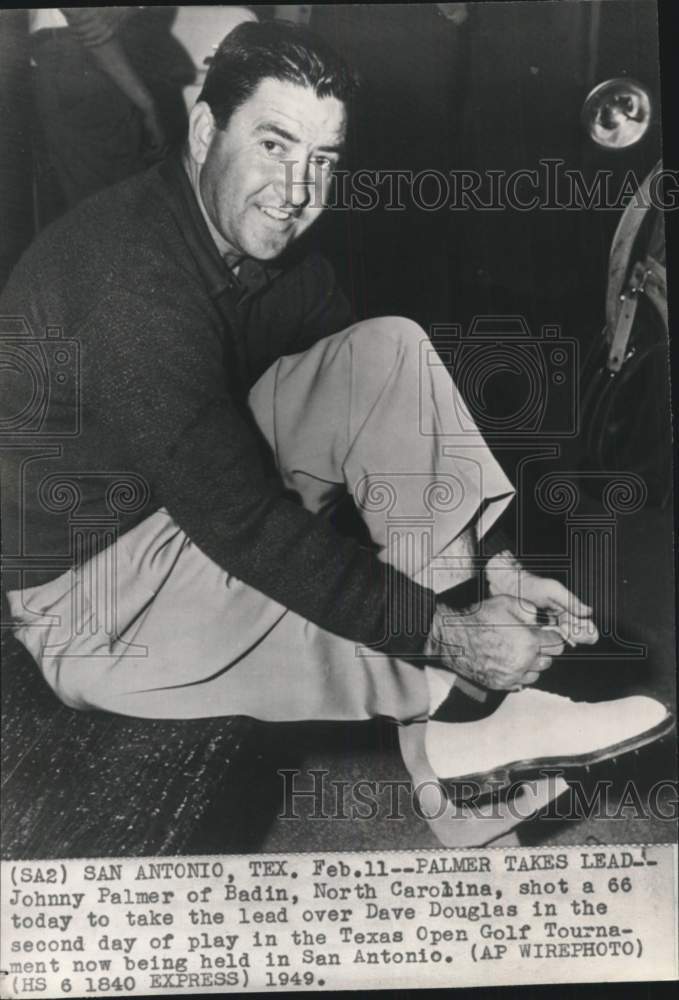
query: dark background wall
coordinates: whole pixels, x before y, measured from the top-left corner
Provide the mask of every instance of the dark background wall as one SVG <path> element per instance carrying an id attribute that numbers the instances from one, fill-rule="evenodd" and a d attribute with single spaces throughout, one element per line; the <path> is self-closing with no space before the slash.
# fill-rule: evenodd
<path id="1" fill-rule="evenodd" d="M 534 169 L 542 158 L 560 159 L 568 169 L 581 171 L 590 182 L 597 170 L 612 170 L 614 191 L 630 169 L 641 179 L 660 155 L 659 119 L 639 146 L 615 153 L 599 150 L 586 137 L 580 123 L 580 109 L 591 86 L 611 76 L 630 75 L 649 87 L 657 104 L 659 93 L 656 8 L 655 0 L 605 0 L 601 3 L 537 2 L 468 4 L 468 18 L 459 28 L 438 14 L 436 5 L 313 5 L 310 23 L 355 64 L 366 84 L 352 151 L 354 165 L 388 169 L 476 171 Z M 352 290 L 358 308 L 369 313 L 407 312 L 425 323 L 465 318 L 478 312 L 521 311 L 537 321 L 564 322 L 574 309 L 574 297 L 601 313 L 608 248 L 620 211 L 446 211 L 424 212 L 411 205 L 405 213 L 372 212 L 333 221 L 334 231 L 327 243 Z"/>
<path id="2" fill-rule="evenodd" d="M 28 82 L 28 20 L 27 11 L 0 11 L 0 289 L 4 283 L 16 259 L 32 237 L 31 132 L 31 97 Z"/>

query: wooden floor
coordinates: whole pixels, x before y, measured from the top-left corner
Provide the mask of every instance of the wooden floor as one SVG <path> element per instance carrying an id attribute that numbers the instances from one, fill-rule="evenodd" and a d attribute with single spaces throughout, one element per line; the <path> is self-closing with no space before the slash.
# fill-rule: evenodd
<path id="1" fill-rule="evenodd" d="M 238 824 L 228 822 L 235 808 L 214 808 L 233 799 L 232 787 L 239 764 L 251 754 L 252 722 L 243 718 L 178 721 L 141 720 L 107 714 L 75 712 L 58 701 L 40 675 L 36 665 L 15 639 L 9 637 L 3 642 L 2 810 L 2 858 L 9 859 L 168 855 L 201 849 L 200 826 L 209 813 L 212 850 L 243 850 L 243 831 Z"/>

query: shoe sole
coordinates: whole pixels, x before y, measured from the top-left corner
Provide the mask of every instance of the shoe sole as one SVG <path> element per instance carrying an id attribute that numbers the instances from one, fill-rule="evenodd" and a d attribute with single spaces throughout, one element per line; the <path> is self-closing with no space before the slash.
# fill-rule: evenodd
<path id="1" fill-rule="evenodd" d="M 535 758 L 516 761 L 491 770 L 452 777 L 438 778 L 444 786 L 462 784 L 476 785 L 481 789 L 485 786 L 493 786 L 493 790 L 499 792 L 505 787 L 518 781 L 535 775 L 537 771 L 558 768 L 565 771 L 586 768 L 616 757 L 639 749 L 667 735 L 675 727 L 675 718 L 669 714 L 663 721 L 653 728 L 627 740 L 587 754 L 572 756 Z"/>

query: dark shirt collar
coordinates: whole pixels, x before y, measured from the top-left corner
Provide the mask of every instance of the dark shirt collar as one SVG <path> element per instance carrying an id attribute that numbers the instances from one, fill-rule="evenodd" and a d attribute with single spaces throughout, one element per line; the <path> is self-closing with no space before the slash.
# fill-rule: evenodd
<path id="1" fill-rule="evenodd" d="M 276 276 L 281 273 L 281 269 L 246 257 L 240 262 L 238 274 L 229 266 L 219 252 L 206 223 L 179 153 L 168 157 L 159 167 L 159 172 L 170 192 L 174 209 L 186 241 L 206 282 L 210 296 L 215 299 L 228 291 L 235 302 L 239 302 L 269 285 Z"/>

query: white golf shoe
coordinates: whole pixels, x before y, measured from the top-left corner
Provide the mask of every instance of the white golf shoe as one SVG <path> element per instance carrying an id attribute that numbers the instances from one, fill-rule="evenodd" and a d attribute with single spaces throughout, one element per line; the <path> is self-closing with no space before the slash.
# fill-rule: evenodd
<path id="1" fill-rule="evenodd" d="M 647 696 L 632 696 L 601 703 L 575 702 L 565 697 L 531 688 L 509 693 L 493 714 L 475 721 L 455 723 L 429 720 L 426 733 L 426 753 L 434 773 L 440 778 L 455 781 L 482 779 L 504 782 L 535 771 L 541 767 L 568 768 L 588 766 L 636 749 L 661 737 L 672 728 L 674 720 L 663 704 Z"/>

